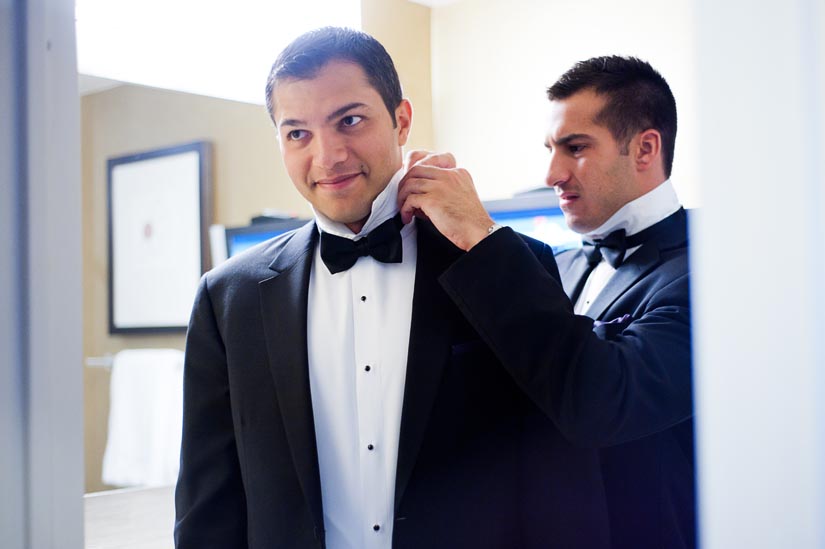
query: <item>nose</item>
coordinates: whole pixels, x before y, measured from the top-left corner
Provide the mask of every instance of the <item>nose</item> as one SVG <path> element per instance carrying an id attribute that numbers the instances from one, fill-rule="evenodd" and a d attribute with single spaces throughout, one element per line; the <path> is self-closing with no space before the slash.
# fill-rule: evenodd
<path id="1" fill-rule="evenodd" d="M 337 165 L 347 160 L 348 154 L 345 138 L 334 132 L 319 132 L 314 140 L 313 162 L 316 166 L 325 170 L 331 170 Z"/>
<path id="2" fill-rule="evenodd" d="M 565 166 L 562 158 L 554 152 L 551 152 L 551 155 L 545 179 L 545 182 L 548 187 L 555 187 L 568 181 L 570 177 L 570 170 Z"/>

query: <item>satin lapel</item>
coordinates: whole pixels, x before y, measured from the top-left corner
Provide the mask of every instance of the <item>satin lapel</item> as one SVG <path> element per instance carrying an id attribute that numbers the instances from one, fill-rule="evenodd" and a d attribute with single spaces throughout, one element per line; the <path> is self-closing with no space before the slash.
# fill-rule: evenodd
<path id="1" fill-rule="evenodd" d="M 285 245 L 270 266 L 274 276 L 261 282 L 259 286 L 269 362 L 279 402 L 281 413 L 293 460 L 303 492 L 318 529 L 323 530 L 323 512 L 321 496 L 320 478 L 309 381 L 307 346 L 307 307 L 309 278 L 317 232 L 315 224 L 309 223 L 297 231 Z"/>
<path id="2" fill-rule="evenodd" d="M 613 275 L 605 287 L 599 294 L 585 313 L 589 317 L 599 321 L 609 307 L 634 284 L 659 263 L 660 257 L 658 247 L 653 243 L 647 243 L 634 253 L 619 268 Z"/>
<path id="3" fill-rule="evenodd" d="M 413 470 L 425 433 L 429 418 L 440 384 L 442 373 L 451 353 L 451 318 L 448 297 L 438 282 L 438 277 L 461 252 L 445 239 L 428 223 L 418 220 L 417 235 L 418 250 L 405 387 L 399 442 L 395 496 L 395 509 L 397 510 Z"/>
<path id="4" fill-rule="evenodd" d="M 681 208 L 662 222 L 662 231 L 658 236 L 644 244 L 623 263 L 609 281 L 606 286 L 593 302 L 586 315 L 596 320 L 600 320 L 610 306 L 635 283 L 652 270 L 660 263 L 661 251 L 667 250 L 686 245 L 687 237 L 687 218 L 685 210 Z"/>
<path id="5" fill-rule="evenodd" d="M 589 274 L 589 264 L 585 255 L 581 250 L 574 250 L 563 254 L 572 256 L 565 266 L 561 261 L 559 262 L 560 274 L 565 292 L 574 304 L 582 290 L 588 274 Z"/>

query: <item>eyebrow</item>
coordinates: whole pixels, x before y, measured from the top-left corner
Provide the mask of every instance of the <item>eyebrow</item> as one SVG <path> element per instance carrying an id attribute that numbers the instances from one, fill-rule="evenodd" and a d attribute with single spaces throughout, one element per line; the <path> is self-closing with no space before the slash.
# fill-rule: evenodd
<path id="1" fill-rule="evenodd" d="M 366 107 L 366 105 L 362 103 L 358 102 L 353 102 L 342 107 L 327 116 L 326 121 L 331 122 L 335 119 L 343 115 L 352 109 L 357 108 Z"/>
<path id="2" fill-rule="evenodd" d="M 579 139 L 591 139 L 591 135 L 580 133 L 576 133 L 572 134 L 569 134 L 560 138 L 556 141 L 556 145 L 561 146 L 565 145 L 574 140 Z"/>
<path id="3" fill-rule="evenodd" d="M 326 122 L 328 123 L 343 115 L 349 111 L 356 108 L 367 107 L 366 104 L 358 102 L 353 102 L 339 108 L 326 117 Z M 288 126 L 293 127 L 303 126 L 306 125 L 305 121 L 297 119 L 286 119 L 281 122 L 280 127 Z"/>

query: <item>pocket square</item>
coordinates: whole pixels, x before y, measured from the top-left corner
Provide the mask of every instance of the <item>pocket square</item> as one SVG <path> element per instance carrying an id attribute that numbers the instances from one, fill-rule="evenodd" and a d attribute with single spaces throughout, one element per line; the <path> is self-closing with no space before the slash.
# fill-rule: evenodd
<path id="1" fill-rule="evenodd" d="M 594 321 L 594 332 L 603 339 L 613 339 L 623 331 L 633 320 L 632 315 L 626 314 L 618 318 L 613 319 L 609 321 Z"/>

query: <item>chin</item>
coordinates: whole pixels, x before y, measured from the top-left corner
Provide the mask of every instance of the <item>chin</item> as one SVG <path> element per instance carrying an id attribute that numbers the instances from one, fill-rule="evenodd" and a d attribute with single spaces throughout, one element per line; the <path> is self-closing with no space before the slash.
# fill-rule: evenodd
<path id="1" fill-rule="evenodd" d="M 337 215 L 330 215 L 326 214 L 329 219 L 335 222 L 347 225 L 357 224 L 361 223 L 361 224 L 365 223 L 369 216 L 369 213 L 363 215 L 351 214 L 347 215 L 347 214 L 340 213 Z"/>
<path id="2" fill-rule="evenodd" d="M 565 213 L 565 221 L 568 227 L 573 231 L 577 233 L 582 234 L 587 232 L 587 228 L 582 225 L 582 221 L 571 216 Z"/>
<path id="3" fill-rule="evenodd" d="M 328 218 L 333 221 L 341 223 L 352 223 L 357 221 L 368 215 L 369 209 L 366 210 L 368 214 L 359 215 L 362 210 L 343 207 L 337 207 L 333 206 L 334 207 L 322 208 L 315 207 Z"/>

